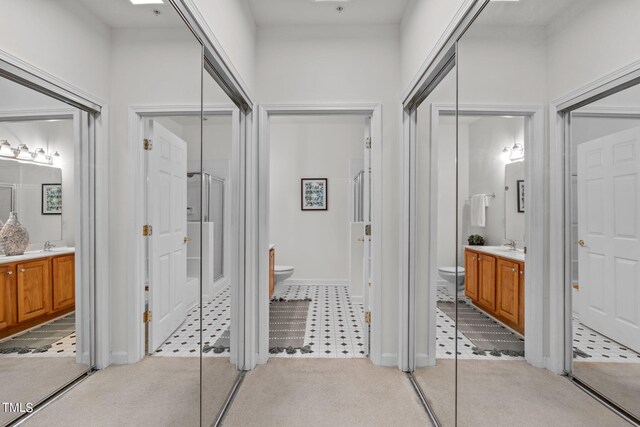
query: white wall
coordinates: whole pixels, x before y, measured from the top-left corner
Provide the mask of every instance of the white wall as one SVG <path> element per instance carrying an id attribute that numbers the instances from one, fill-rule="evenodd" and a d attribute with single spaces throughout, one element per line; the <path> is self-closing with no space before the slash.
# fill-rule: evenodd
<path id="1" fill-rule="evenodd" d="M 399 221 L 399 137 L 400 133 L 398 108 L 400 87 L 400 37 L 398 26 L 325 26 L 295 27 L 259 27 L 257 49 L 257 73 L 256 77 L 257 97 L 262 103 L 312 103 L 351 102 L 383 103 L 382 168 L 382 260 L 382 349 L 383 353 L 387 353 L 393 364 L 397 353 L 398 313 L 398 287 L 399 267 L 398 263 Z"/>
<path id="2" fill-rule="evenodd" d="M 193 0 L 196 6 L 213 32 L 215 37 L 251 92 L 255 93 L 255 69 L 256 47 L 256 27 L 247 0 Z"/>
<path id="3" fill-rule="evenodd" d="M 506 146 L 512 146 L 514 142 L 523 143 L 524 131 L 524 118 L 483 117 L 469 124 L 469 146 L 468 195 L 495 193 L 496 197 L 489 200 L 489 205 L 486 209 L 486 218 L 485 227 L 472 227 L 470 221 L 470 204 L 464 204 L 464 240 L 466 245 L 466 237 L 471 234 L 479 234 L 485 237 L 485 245 L 498 246 L 503 245 L 505 238 L 505 165 L 508 161 L 502 157 L 502 149 Z"/>
<path id="4" fill-rule="evenodd" d="M 291 279 L 332 281 L 336 283 L 348 283 L 350 275 L 350 193 L 352 188 L 349 160 L 363 158 L 364 117 L 277 117 L 272 119 L 270 128 L 270 243 L 276 244 L 276 264 L 292 265 L 296 270 Z M 328 178 L 328 211 L 301 211 L 301 178 Z"/>
<path id="5" fill-rule="evenodd" d="M 456 151 L 456 128 L 454 119 L 441 117 L 441 123 L 439 127 L 438 144 L 438 194 L 437 217 L 438 221 L 437 228 L 437 267 L 452 267 L 456 265 L 456 250 L 458 253 L 458 265 L 463 266 L 462 250 L 456 243 L 456 217 L 454 213 L 456 208 L 456 168 L 454 168 Z M 469 194 L 469 124 L 463 124 L 459 125 L 458 140 L 458 206 L 462 208 Z M 463 210 L 459 209 L 458 215 L 459 243 L 465 242 L 466 236 L 463 232 Z M 437 271 L 432 271 L 433 283 L 441 280 L 438 276 Z"/>
<path id="6" fill-rule="evenodd" d="M 110 33 L 108 27 L 88 12 L 79 2 L 71 0 L 3 0 L 0 18 L 0 49 L 13 55 L 97 97 L 108 100 L 109 86 L 109 62 L 110 56 L 109 43 Z"/>
<path id="7" fill-rule="evenodd" d="M 406 89 L 438 42 L 443 33 L 462 5 L 465 0 L 411 0 L 406 8 L 401 24 L 401 49 L 402 71 L 401 75 L 402 91 Z"/>

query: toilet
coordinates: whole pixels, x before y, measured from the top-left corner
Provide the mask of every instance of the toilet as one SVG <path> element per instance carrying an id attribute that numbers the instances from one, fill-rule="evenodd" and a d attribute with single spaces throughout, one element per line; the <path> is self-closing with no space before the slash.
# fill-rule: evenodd
<path id="1" fill-rule="evenodd" d="M 274 273 L 276 285 L 280 284 L 293 275 L 294 271 L 294 267 L 285 265 L 274 265 Z"/>
<path id="2" fill-rule="evenodd" d="M 460 292 L 464 291 L 465 269 L 462 267 L 457 267 L 457 284 L 456 281 L 456 267 L 439 267 L 438 271 L 441 278 L 447 281 L 447 293 L 452 296 L 456 296 Z"/>

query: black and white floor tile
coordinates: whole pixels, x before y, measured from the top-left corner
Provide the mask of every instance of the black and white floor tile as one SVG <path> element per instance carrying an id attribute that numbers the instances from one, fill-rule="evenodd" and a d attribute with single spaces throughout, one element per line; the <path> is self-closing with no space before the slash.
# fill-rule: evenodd
<path id="1" fill-rule="evenodd" d="M 200 351 L 200 309 L 197 305 L 188 313 L 185 321 L 159 349 L 155 351 L 154 356 L 173 357 L 199 357 Z M 231 292 L 230 287 L 226 286 L 209 302 L 204 304 L 202 329 L 204 344 L 213 346 L 215 343 L 231 324 Z M 211 351 L 203 354 L 204 357 L 230 357 L 229 351 L 218 353 Z"/>
<path id="2" fill-rule="evenodd" d="M 310 298 L 312 300 L 309 306 L 304 343 L 311 347 L 312 352 L 304 354 L 297 352 L 293 354 L 282 353 L 271 355 L 271 357 L 306 358 L 363 358 L 367 357 L 365 345 L 364 310 L 361 304 L 352 304 L 348 286 L 340 285 L 284 285 L 278 285 L 273 298 L 298 299 Z"/>
<path id="3" fill-rule="evenodd" d="M 640 363 L 640 355 L 632 350 L 604 336 L 582 324 L 578 318 L 574 317 L 572 322 L 573 326 L 573 344 L 574 348 L 591 357 L 575 357 L 574 360 L 581 362 L 603 362 Z"/>

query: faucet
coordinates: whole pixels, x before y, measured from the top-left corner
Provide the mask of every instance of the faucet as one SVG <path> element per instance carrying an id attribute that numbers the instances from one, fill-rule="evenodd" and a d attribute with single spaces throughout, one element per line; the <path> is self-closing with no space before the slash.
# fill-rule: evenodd
<path id="1" fill-rule="evenodd" d="M 504 247 L 505 246 L 512 248 L 510 250 L 516 251 L 516 242 L 513 240 L 508 240 L 504 243 Z"/>
<path id="2" fill-rule="evenodd" d="M 46 241 L 44 244 L 44 251 L 50 251 L 57 245 L 52 244 L 50 241 Z"/>

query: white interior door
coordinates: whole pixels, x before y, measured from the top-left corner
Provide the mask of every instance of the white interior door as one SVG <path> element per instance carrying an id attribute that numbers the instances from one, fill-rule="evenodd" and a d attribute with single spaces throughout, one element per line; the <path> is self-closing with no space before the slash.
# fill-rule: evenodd
<path id="1" fill-rule="evenodd" d="M 371 135 L 371 122 L 370 117 L 367 117 L 365 122 L 364 149 L 364 195 L 363 195 L 365 235 L 364 237 L 363 270 L 364 307 L 365 313 L 371 313 L 371 267 L 371 233 L 375 230 L 371 230 Z M 364 325 L 365 331 L 365 351 L 369 355 L 370 345 L 370 322 Z M 380 315 L 378 313 L 371 315 Z M 374 231 L 379 233 L 379 230 Z"/>
<path id="2" fill-rule="evenodd" d="M 149 325 L 149 353 L 153 353 L 183 322 L 186 316 L 187 244 L 187 144 L 158 123 L 152 120 L 146 120 L 146 138 L 152 141 L 152 149 L 147 151 L 147 224 L 152 225 L 152 232 L 148 239 L 148 259 L 149 309 L 152 315 Z"/>
<path id="3" fill-rule="evenodd" d="M 578 246 L 580 297 L 580 321 L 587 326 L 633 350 L 640 351 L 640 169 L 640 127 L 589 141 L 578 146 Z"/>

